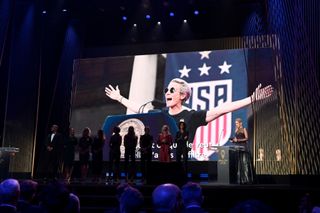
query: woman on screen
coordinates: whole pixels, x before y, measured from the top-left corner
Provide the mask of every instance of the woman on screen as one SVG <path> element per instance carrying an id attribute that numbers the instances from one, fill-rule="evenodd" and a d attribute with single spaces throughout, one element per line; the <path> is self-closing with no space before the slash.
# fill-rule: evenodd
<path id="1" fill-rule="evenodd" d="M 187 130 L 189 131 L 189 142 L 193 142 L 194 137 L 196 130 L 199 126 L 203 126 L 221 116 L 227 113 L 232 112 L 239 109 L 249 105 L 255 101 L 264 99 L 272 95 L 273 91 L 273 87 L 269 85 L 263 88 L 261 84 L 259 84 L 254 93 L 250 96 L 236 101 L 223 103 L 211 109 L 207 110 L 188 110 L 183 107 L 183 103 L 187 101 L 191 95 L 191 88 L 185 80 L 179 78 L 175 78 L 171 80 L 167 88 L 165 88 L 164 92 L 166 103 L 167 108 L 168 106 L 168 114 L 173 117 L 178 125 L 179 121 L 182 119 L 184 120 L 187 126 Z M 121 95 L 119 87 L 117 85 L 115 88 L 111 85 L 105 88 L 106 95 L 110 98 L 117 101 L 134 112 L 138 113 L 141 107 L 133 102 L 134 101 L 129 100 Z"/>

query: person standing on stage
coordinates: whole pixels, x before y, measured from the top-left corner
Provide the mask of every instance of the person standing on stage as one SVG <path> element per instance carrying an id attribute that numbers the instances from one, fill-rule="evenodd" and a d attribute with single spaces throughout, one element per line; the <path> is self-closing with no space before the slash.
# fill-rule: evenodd
<path id="1" fill-rule="evenodd" d="M 247 144 L 248 140 L 248 136 L 247 129 L 243 127 L 242 119 L 240 118 L 236 118 L 235 123 L 235 137 L 231 138 L 231 141 L 236 145 L 242 146 L 246 149 L 248 149 Z"/>
<path id="2" fill-rule="evenodd" d="M 157 142 L 158 146 L 160 146 L 159 153 L 159 161 L 162 162 L 170 162 L 170 146 L 172 145 L 173 141 L 173 139 L 169 129 L 169 126 L 167 125 L 163 125 L 161 132 L 158 137 Z"/>
<path id="3" fill-rule="evenodd" d="M 59 178 L 59 174 L 60 176 L 62 172 L 63 150 L 63 140 L 62 135 L 58 132 L 59 128 L 58 125 L 54 124 L 51 127 L 51 132 L 48 136 L 45 145 L 45 150 L 43 162 L 44 162 L 45 178 Z"/>
<path id="4" fill-rule="evenodd" d="M 133 125 L 128 128 L 128 132 L 124 137 L 125 155 L 125 168 L 127 181 L 133 181 L 133 178 L 134 180 L 136 170 L 135 166 L 135 154 L 137 143 L 138 138 L 135 133 Z M 129 157 L 131 160 L 131 164 L 129 167 Z"/>
<path id="5" fill-rule="evenodd" d="M 233 144 L 243 147 L 243 150 L 238 149 L 237 162 L 238 162 L 237 167 L 237 175 L 238 183 L 245 184 L 253 183 L 254 181 L 254 172 L 251 154 L 250 155 L 248 144 L 248 134 L 247 129 L 243 127 L 242 119 L 240 118 L 236 118 L 235 123 L 235 135 L 231 140 Z"/>
<path id="6" fill-rule="evenodd" d="M 95 181 L 99 182 L 102 173 L 103 161 L 103 149 L 105 141 L 103 130 L 101 130 L 101 129 L 97 131 L 97 135 L 94 139 L 91 147 L 92 155 L 92 168 L 93 180 L 95 183 Z"/>
<path id="7" fill-rule="evenodd" d="M 93 140 L 91 137 L 91 131 L 89 127 L 85 127 L 82 133 L 82 136 L 79 141 L 79 156 L 81 172 L 81 176 L 82 180 L 86 179 L 87 178 L 89 166 L 90 150 Z"/>
<path id="8" fill-rule="evenodd" d="M 78 140 L 75 136 L 75 132 L 74 128 L 69 128 L 69 135 L 65 141 L 64 146 L 64 179 L 69 182 L 71 178 L 74 164 L 75 152 L 75 148 L 78 144 Z"/>
<path id="9" fill-rule="evenodd" d="M 181 162 L 181 156 L 183 156 L 183 158 L 185 170 L 187 169 L 188 153 L 189 149 L 188 145 L 189 133 L 186 129 L 186 125 L 183 119 L 179 123 L 179 130 L 176 134 L 175 141 L 177 143 L 176 154 L 176 160 L 177 162 Z"/>
<path id="10" fill-rule="evenodd" d="M 264 99 L 272 95 L 273 91 L 273 87 L 269 85 L 263 88 L 260 83 L 254 93 L 250 96 L 243 99 L 231 102 L 226 102 L 219 105 L 211 109 L 207 110 L 188 110 L 183 107 L 183 103 L 187 101 L 191 95 L 191 89 L 187 82 L 182 79 L 176 78 L 171 80 L 168 86 L 164 91 L 166 103 L 166 105 L 169 109 L 168 110 L 168 114 L 174 118 L 177 125 L 182 118 L 187 125 L 187 130 L 189 133 L 189 142 L 192 143 L 197 129 L 200 126 L 207 125 L 207 123 L 212 121 L 221 116 L 227 113 L 232 112 L 239 109 L 249 105 L 255 101 Z M 129 100 L 121 95 L 118 85 L 116 88 L 110 85 L 105 88 L 106 95 L 110 98 L 119 102 L 128 108 L 132 111 L 138 113 L 140 106 Z"/>
<path id="11" fill-rule="evenodd" d="M 154 136 L 150 135 L 150 129 L 149 127 L 145 127 L 145 134 L 140 137 L 140 143 L 141 161 L 141 165 L 142 179 L 145 180 L 148 174 L 148 169 L 150 166 L 150 165 L 152 158 L 152 151 L 153 137 Z"/>
<path id="12" fill-rule="evenodd" d="M 109 176 L 108 178 L 110 182 L 111 178 L 111 174 L 113 173 L 113 178 L 115 182 L 118 182 L 119 180 L 120 168 L 120 158 L 121 154 L 120 147 L 122 142 L 122 138 L 119 133 L 120 133 L 121 129 L 117 126 L 116 125 L 113 129 L 113 134 L 110 139 L 109 148 L 110 148 L 109 155 Z"/>

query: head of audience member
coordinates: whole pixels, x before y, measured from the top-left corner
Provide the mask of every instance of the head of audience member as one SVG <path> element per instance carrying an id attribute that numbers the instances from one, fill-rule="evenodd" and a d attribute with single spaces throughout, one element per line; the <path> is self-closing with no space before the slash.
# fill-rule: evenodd
<path id="1" fill-rule="evenodd" d="M 254 199 L 252 200 L 246 200 L 242 202 L 239 203 L 228 212 L 233 213 L 272 213 L 274 212 L 273 208 L 272 208 L 263 202 L 259 200 L 254 200 Z"/>
<path id="2" fill-rule="evenodd" d="M 181 210 L 182 203 L 181 198 L 181 192 L 178 186 L 174 184 L 168 183 L 164 184 L 162 184 L 156 187 L 152 194 L 153 206 L 154 212 L 158 213 L 162 212 L 171 213 L 176 212 L 180 212 Z"/>
<path id="3" fill-rule="evenodd" d="M 185 207 L 187 207 L 193 205 L 201 206 L 203 202 L 203 197 L 202 190 L 201 186 L 197 183 L 191 182 L 189 182 L 183 186 L 181 190 L 182 198 L 183 203 Z"/>
<path id="4" fill-rule="evenodd" d="M 121 195 L 120 200 L 120 212 L 123 213 L 139 213 L 143 205 L 143 196 L 140 191 L 132 187 L 127 187 L 123 192 Z"/>
<path id="5" fill-rule="evenodd" d="M 20 186 L 19 182 L 15 179 L 7 179 L 3 181 L 2 181 L 0 185 L 0 203 L 2 204 L 6 204 L 14 206 L 16 206 L 20 195 Z"/>
<path id="6" fill-rule="evenodd" d="M 77 195 L 76 195 L 72 193 L 70 193 L 69 196 L 69 201 L 66 207 L 63 212 L 64 213 L 80 213 L 80 201 Z"/>
<path id="7" fill-rule="evenodd" d="M 119 202 L 121 197 L 121 196 L 124 191 L 125 191 L 127 187 L 132 187 L 127 183 L 121 183 L 117 186 L 116 191 L 116 195 Z"/>
<path id="8" fill-rule="evenodd" d="M 69 191 L 63 183 L 54 180 L 46 185 L 43 189 L 40 195 L 40 203 L 43 208 L 49 213 L 63 212 L 65 208 L 66 208 L 68 204 L 70 199 L 70 195 Z"/>
<path id="9" fill-rule="evenodd" d="M 36 195 L 38 187 L 38 183 L 32 180 L 24 180 L 20 182 L 20 200 L 23 200 L 29 203 L 33 203 L 32 202 Z"/>

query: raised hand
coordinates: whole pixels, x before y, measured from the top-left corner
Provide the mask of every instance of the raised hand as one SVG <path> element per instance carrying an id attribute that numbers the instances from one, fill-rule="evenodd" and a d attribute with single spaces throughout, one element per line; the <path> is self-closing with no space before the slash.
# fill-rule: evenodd
<path id="1" fill-rule="evenodd" d="M 271 96 L 273 92 L 273 87 L 270 85 L 267 86 L 263 88 L 261 88 L 262 86 L 260 83 L 257 88 L 256 88 L 254 93 L 251 96 L 251 100 L 253 101 L 262 100 L 266 98 Z"/>
<path id="2" fill-rule="evenodd" d="M 119 101 L 120 102 L 122 97 L 120 93 L 120 91 L 118 85 L 117 85 L 115 89 L 112 85 L 108 85 L 108 87 L 105 87 L 105 91 L 107 96 L 112 99 L 115 100 Z"/>

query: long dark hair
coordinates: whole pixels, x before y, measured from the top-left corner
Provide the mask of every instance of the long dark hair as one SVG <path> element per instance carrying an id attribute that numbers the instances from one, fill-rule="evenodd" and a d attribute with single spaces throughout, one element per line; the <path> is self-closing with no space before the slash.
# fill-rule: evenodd
<path id="1" fill-rule="evenodd" d="M 133 126 L 129 126 L 127 136 L 131 138 L 133 138 L 137 135 L 135 135 L 134 127 Z"/>

